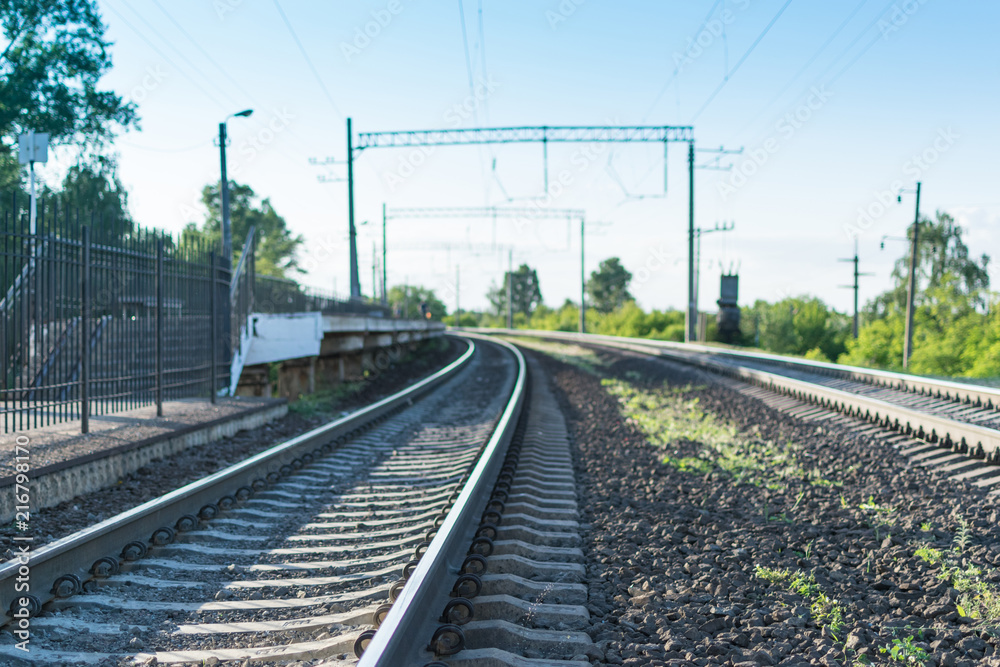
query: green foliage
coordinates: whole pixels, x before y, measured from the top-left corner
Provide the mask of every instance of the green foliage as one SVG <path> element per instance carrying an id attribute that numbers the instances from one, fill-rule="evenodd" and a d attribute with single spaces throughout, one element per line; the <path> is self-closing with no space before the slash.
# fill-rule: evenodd
<path id="1" fill-rule="evenodd" d="M 940 562 L 942 558 L 942 554 L 941 551 L 932 547 L 924 546 L 917 549 L 914 555 L 922 560 L 929 565 L 933 566 Z"/>
<path id="2" fill-rule="evenodd" d="M 258 197 L 251 187 L 231 181 L 229 186 L 230 194 L 230 217 L 232 232 L 233 262 L 237 263 L 251 226 L 256 229 L 258 241 L 256 259 L 256 271 L 260 274 L 278 277 L 288 277 L 288 272 L 301 272 L 295 254 L 305 240 L 299 235 L 293 235 L 287 226 L 285 219 L 276 212 L 268 198 L 258 201 Z M 205 186 L 202 192 L 202 200 L 208 211 L 208 216 L 200 229 L 190 222 L 184 230 L 183 235 L 186 239 L 201 238 L 221 245 L 221 188 L 219 182 Z"/>
<path id="3" fill-rule="evenodd" d="M 110 138 L 116 129 L 137 124 L 135 106 L 112 92 L 98 90 L 98 81 L 111 67 L 110 43 L 104 37 L 105 31 L 96 0 L 71 0 L 39 2 L 35 0 L 4 0 L 0 5 L 0 22 L 5 44 L 0 54 L 0 138 L 16 142 L 16 135 L 27 130 L 50 133 L 53 142 L 69 141 L 99 144 Z"/>
<path id="4" fill-rule="evenodd" d="M 511 281 L 511 297 L 514 312 L 530 317 L 533 312 L 542 302 L 540 286 L 536 270 L 523 263 L 512 274 L 505 272 L 503 283 L 499 287 L 493 286 L 487 295 L 496 316 L 505 316 L 507 309 L 508 281 Z"/>
<path id="5" fill-rule="evenodd" d="M 826 306 L 820 299 L 812 297 L 787 298 L 773 304 L 758 300 L 753 306 L 742 309 L 742 327 L 748 342 L 774 353 L 796 355 L 821 360 L 835 359 L 844 353 L 846 341 L 850 333 L 850 321 L 848 317 Z"/>
<path id="6" fill-rule="evenodd" d="M 592 272 L 586 284 L 586 289 L 590 302 L 599 313 L 609 313 L 621 309 L 626 303 L 634 300 L 628 289 L 632 274 L 621 265 L 619 258 L 614 257 L 601 261 L 598 270 Z"/>
<path id="7" fill-rule="evenodd" d="M 990 258 L 986 255 L 973 259 L 962 238 L 963 230 L 948 213 L 938 211 L 934 220 L 922 218 L 918 242 L 917 295 L 916 302 L 918 306 L 928 301 L 930 292 L 944 283 L 946 276 L 952 276 L 958 291 L 970 299 L 974 307 L 981 308 L 986 305 L 989 276 L 986 269 Z M 911 244 L 907 243 L 903 256 L 896 261 L 892 274 L 895 284 L 893 288 L 873 300 L 866 308 L 867 314 L 874 317 L 882 317 L 889 314 L 893 308 L 905 313 Z M 907 229 L 907 238 L 912 240 L 913 226 Z"/>
<path id="8" fill-rule="evenodd" d="M 909 636 L 902 639 L 898 638 L 893 639 L 890 645 L 879 649 L 881 654 L 888 654 L 890 661 L 914 665 L 924 665 L 930 660 L 930 656 L 926 650 L 914 644 L 914 637 Z"/>
<path id="9" fill-rule="evenodd" d="M 93 215 L 98 219 L 103 219 L 105 227 L 112 225 L 123 233 L 131 231 L 135 225 L 128 208 L 128 193 L 118 177 L 116 159 L 108 156 L 99 156 L 87 161 L 82 161 L 69 168 L 64 178 L 59 198 L 61 206 L 67 207 L 70 211 L 79 210 L 82 215 Z"/>
<path id="10" fill-rule="evenodd" d="M 433 319 L 439 321 L 443 320 L 447 314 L 447 309 L 445 305 L 436 295 L 432 289 L 409 285 L 400 285 L 389 288 L 387 299 L 394 313 L 409 319 L 421 319 L 420 304 L 426 303 Z M 465 317 L 465 312 L 462 317 L 464 322 L 468 321 Z"/>
<path id="11" fill-rule="evenodd" d="M 779 583 L 785 581 L 793 575 L 789 569 L 782 569 L 770 568 L 758 565 L 755 569 L 755 575 L 758 577 L 771 584 Z"/>

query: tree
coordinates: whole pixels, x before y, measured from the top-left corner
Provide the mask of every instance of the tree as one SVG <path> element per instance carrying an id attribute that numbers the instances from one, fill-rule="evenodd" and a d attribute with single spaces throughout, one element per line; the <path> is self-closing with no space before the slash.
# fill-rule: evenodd
<path id="1" fill-rule="evenodd" d="M 511 284 L 513 312 L 522 314 L 526 317 L 530 317 L 532 313 L 542 302 L 542 297 L 537 272 L 526 264 L 522 264 L 513 274 L 513 280 Z M 507 309 L 507 288 L 510 275 L 505 273 L 503 284 L 499 287 L 493 286 L 488 293 L 487 297 L 497 315 L 501 316 L 505 314 Z"/>
<path id="2" fill-rule="evenodd" d="M 105 29 L 95 0 L 0 0 L 0 29 L 7 42 L 0 55 L 0 137 L 9 139 L 26 130 L 49 133 L 53 141 L 68 140 L 100 144 L 118 129 L 137 124 L 136 106 L 110 91 L 98 91 L 97 82 L 111 67 L 110 42 L 104 39 Z"/>
<path id="3" fill-rule="evenodd" d="M 847 316 L 827 307 L 820 299 L 813 297 L 797 297 L 784 299 L 772 304 L 759 299 L 752 307 L 743 309 L 742 319 L 747 325 L 752 344 L 778 354 L 807 355 L 816 359 L 835 360 L 845 352 L 849 328 L 849 322 Z"/>
<path id="4" fill-rule="evenodd" d="M 258 197 L 251 186 L 230 182 L 230 217 L 234 258 L 234 265 L 237 261 L 251 227 L 255 227 L 257 236 L 256 271 L 261 274 L 285 278 L 288 272 L 301 272 L 295 254 L 304 241 L 303 237 L 291 233 L 284 218 L 277 214 L 267 197 L 257 203 Z M 191 222 L 184 230 L 184 238 L 204 238 L 216 244 L 221 244 L 221 189 L 219 184 L 210 184 L 203 189 L 202 201 L 208 210 L 208 216 L 200 230 Z"/>
<path id="5" fill-rule="evenodd" d="M 420 307 L 421 303 L 426 303 L 433 319 L 440 322 L 447 314 L 447 309 L 444 303 L 438 298 L 433 290 L 418 286 L 404 285 L 390 287 L 387 295 L 387 299 L 394 313 L 407 319 L 421 319 Z"/>
<path id="6" fill-rule="evenodd" d="M 116 160 L 111 156 L 95 156 L 88 160 L 80 160 L 66 172 L 58 197 L 59 206 L 73 215 L 78 211 L 80 216 L 89 220 L 91 216 L 111 238 L 119 238 L 135 230 L 135 224 L 128 207 L 128 193 L 118 177 Z"/>
<path id="7" fill-rule="evenodd" d="M 602 313 L 609 313 L 619 309 L 627 302 L 635 300 L 628 291 L 628 287 L 633 275 L 621 265 L 619 258 L 613 257 L 601 262 L 597 271 L 592 272 L 590 278 L 586 284 L 586 290 L 592 305 L 596 310 Z"/>
<path id="8" fill-rule="evenodd" d="M 915 302 L 918 306 L 927 301 L 927 295 L 941 285 L 946 275 L 951 275 L 956 281 L 954 287 L 958 293 L 970 296 L 977 308 L 984 308 L 988 300 L 989 276 L 986 268 L 990 260 L 985 254 L 977 258 L 972 258 L 962 238 L 963 230 L 948 213 L 938 211 L 934 222 L 925 217 L 921 222 L 918 244 L 917 291 Z M 892 274 L 895 286 L 872 301 L 864 308 L 869 319 L 887 316 L 892 311 L 889 307 L 890 303 L 904 312 L 906 308 L 911 245 L 909 242 L 905 253 L 896 261 Z M 907 238 L 912 239 L 913 228 L 907 230 Z"/>

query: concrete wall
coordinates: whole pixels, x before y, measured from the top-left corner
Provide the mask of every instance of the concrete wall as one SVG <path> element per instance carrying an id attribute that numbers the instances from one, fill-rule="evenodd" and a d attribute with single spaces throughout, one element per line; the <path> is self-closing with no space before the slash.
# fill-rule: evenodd
<path id="1" fill-rule="evenodd" d="M 280 363 L 277 384 L 278 395 L 293 401 L 320 388 L 363 378 L 365 372 L 386 368 L 421 341 L 444 334 L 445 326 L 439 322 L 387 319 L 353 315 L 323 315 L 318 312 L 286 315 L 254 314 L 250 350 L 236 390 L 236 395 L 253 396 L 270 396 L 271 392 L 268 363 Z"/>

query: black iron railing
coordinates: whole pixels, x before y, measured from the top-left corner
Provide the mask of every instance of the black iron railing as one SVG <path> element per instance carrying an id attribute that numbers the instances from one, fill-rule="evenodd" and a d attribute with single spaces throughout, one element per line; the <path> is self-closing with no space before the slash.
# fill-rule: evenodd
<path id="1" fill-rule="evenodd" d="M 201 396 L 211 398 L 228 393 L 235 384 L 250 343 L 249 323 L 253 312 L 284 313 L 310 311 L 387 316 L 385 309 L 303 287 L 291 280 L 256 274 L 257 235 L 251 230 L 233 270 L 218 253 L 214 243 L 192 236 L 177 238 L 159 231 L 142 229 L 128 220 L 108 219 L 63 206 L 57 198 L 38 201 L 35 230 L 30 229 L 28 202 L 13 197 L 0 200 L 0 389 L 0 423 L 5 433 L 78 419 L 86 433 L 89 416 L 156 404 L 160 414 L 164 400 Z"/>

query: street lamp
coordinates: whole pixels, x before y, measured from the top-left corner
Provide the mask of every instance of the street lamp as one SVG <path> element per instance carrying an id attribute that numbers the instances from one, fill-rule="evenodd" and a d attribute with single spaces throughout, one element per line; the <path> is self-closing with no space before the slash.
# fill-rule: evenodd
<path id="1" fill-rule="evenodd" d="M 902 193 L 914 193 L 916 197 L 916 202 L 909 270 L 907 298 L 907 307 L 905 328 L 903 359 L 903 369 L 907 370 L 909 359 L 912 353 L 913 345 L 913 330 L 914 304 L 916 288 L 916 276 L 918 249 L 921 182 L 917 181 L 915 190 L 900 190 L 897 196 L 897 202 L 902 203 Z"/>
<path id="2" fill-rule="evenodd" d="M 229 191 L 228 185 L 226 153 L 227 133 L 227 123 L 230 118 L 237 117 L 249 117 L 253 114 L 252 108 L 228 115 L 219 125 L 219 136 L 221 176 L 222 222 L 222 237 L 223 243 L 222 252 L 227 268 L 232 268 L 232 238 L 230 222 Z"/>

